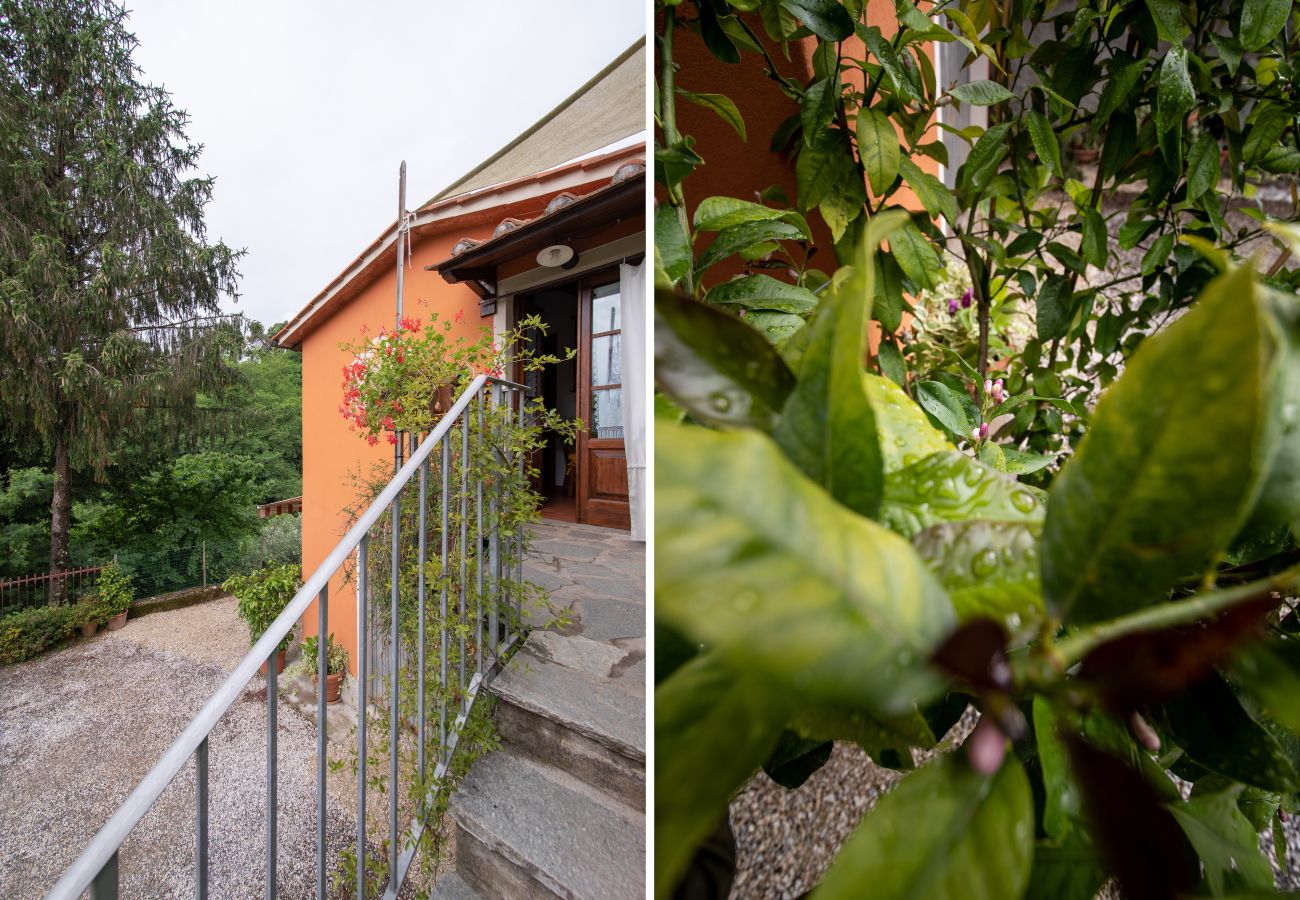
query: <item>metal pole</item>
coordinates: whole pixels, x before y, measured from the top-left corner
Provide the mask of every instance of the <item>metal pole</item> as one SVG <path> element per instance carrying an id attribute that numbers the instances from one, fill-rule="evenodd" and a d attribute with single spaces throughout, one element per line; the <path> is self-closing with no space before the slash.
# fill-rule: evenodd
<path id="1" fill-rule="evenodd" d="M 267 900 L 273 900 L 276 896 L 276 884 L 277 856 L 276 852 L 277 798 L 277 748 L 278 654 L 278 644 L 267 659 L 267 745 L 266 882 L 265 891 Z"/>
<path id="2" fill-rule="evenodd" d="M 406 183 L 406 163 L 404 159 L 399 166 L 399 191 L 396 234 L 396 262 L 397 266 L 396 279 L 396 301 L 395 332 L 400 329 L 400 325 L 403 318 L 404 298 L 404 283 L 406 232 L 405 205 Z M 394 448 L 394 471 L 399 470 L 402 464 L 403 450 L 403 437 L 401 432 L 396 432 Z"/>
<path id="3" fill-rule="evenodd" d="M 426 631 L 426 576 L 425 569 L 427 558 L 427 493 L 430 465 L 427 458 L 419 470 L 418 572 L 418 641 L 417 664 L 417 763 L 421 786 L 424 782 L 426 767 L 426 714 L 425 710 Z"/>
<path id="4" fill-rule="evenodd" d="M 448 672 L 447 656 L 448 652 L 447 614 L 448 604 L 449 524 L 451 449 L 450 436 L 443 439 L 441 459 L 441 550 L 440 633 L 440 739 L 439 750 L 440 758 L 446 759 L 447 728 L 446 719 Z"/>
<path id="5" fill-rule="evenodd" d="M 202 585 L 205 589 L 207 586 L 207 574 L 206 551 L 206 541 L 203 541 L 201 545 L 202 563 Z"/>
<path id="6" fill-rule="evenodd" d="M 205 737 L 196 751 L 196 785 L 197 789 L 196 810 L 196 900 L 206 900 L 208 893 L 208 753 L 209 741 Z"/>
<path id="7" fill-rule="evenodd" d="M 400 595 L 400 522 L 401 497 L 400 492 L 393 500 L 390 580 L 391 584 L 390 609 L 390 637 L 389 658 L 391 679 L 390 684 L 390 758 L 388 791 L 389 801 L 389 885 L 396 888 L 397 871 L 399 856 L 397 818 L 398 773 L 398 752 L 400 729 L 399 706 L 399 617 Z"/>
<path id="8" fill-rule="evenodd" d="M 367 671 L 368 641 L 367 629 L 368 569 L 368 550 L 369 538 L 368 534 L 361 538 L 358 549 L 357 584 L 358 610 L 358 806 L 356 863 L 358 900 L 366 900 L 366 823 L 367 749 L 366 740 L 368 677 Z"/>
<path id="9" fill-rule="evenodd" d="M 328 671 L 328 583 L 318 595 L 317 698 L 318 711 L 317 767 L 317 900 L 326 900 L 326 886 L 325 859 L 326 853 L 326 824 L 327 804 L 326 787 L 327 771 L 326 767 L 327 713 L 326 691 Z"/>
<path id="10" fill-rule="evenodd" d="M 468 410 L 462 412 L 462 445 L 460 475 L 460 568 L 459 576 L 460 588 L 458 605 L 460 666 L 461 695 L 463 704 L 466 694 L 466 646 L 467 588 L 468 522 L 468 501 L 469 417 Z"/>
<path id="11" fill-rule="evenodd" d="M 480 466 L 483 452 L 484 414 L 485 397 L 483 391 L 480 387 L 477 397 L 478 452 L 480 458 L 474 463 L 477 470 L 476 487 L 476 539 L 474 552 L 476 576 L 476 664 L 478 672 L 482 674 L 484 670 L 483 614 L 483 544 L 484 532 L 483 509 L 483 474 Z"/>

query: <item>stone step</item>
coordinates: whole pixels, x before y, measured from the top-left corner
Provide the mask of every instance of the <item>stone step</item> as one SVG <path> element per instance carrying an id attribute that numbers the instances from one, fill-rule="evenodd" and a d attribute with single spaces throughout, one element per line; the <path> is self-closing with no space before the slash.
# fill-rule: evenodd
<path id="1" fill-rule="evenodd" d="M 455 870 L 443 873 L 438 879 L 431 896 L 432 900 L 481 900 L 482 896 L 466 883 Z"/>
<path id="2" fill-rule="evenodd" d="M 616 900 L 645 897 L 645 826 L 642 814 L 558 769 L 504 749 L 478 759 L 453 796 L 448 810 L 457 827 L 456 848 L 457 872 L 469 887 L 486 897 L 535 898 L 561 897 L 576 900 Z"/>
<path id="3" fill-rule="evenodd" d="M 641 811 L 645 809 L 645 696 L 642 643 L 631 649 L 582 637 L 535 631 L 493 684 L 492 691 L 500 700 L 495 714 L 497 728 L 504 744 L 519 753 L 563 770 Z"/>

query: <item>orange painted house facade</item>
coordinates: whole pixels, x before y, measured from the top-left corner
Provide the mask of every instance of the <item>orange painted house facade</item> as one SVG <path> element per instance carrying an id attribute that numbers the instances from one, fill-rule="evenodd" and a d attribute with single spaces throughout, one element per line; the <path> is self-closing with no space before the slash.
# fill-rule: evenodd
<path id="1" fill-rule="evenodd" d="M 453 323 L 453 335 L 474 340 L 484 328 L 502 334 L 523 314 L 536 313 L 549 323 L 560 348 L 575 347 L 578 356 L 545 385 L 547 403 L 567 417 L 581 417 L 587 425 L 575 448 L 549 447 L 540 461 L 545 516 L 619 528 L 629 527 L 628 477 L 617 379 L 620 323 L 618 317 L 619 265 L 640 262 L 645 255 L 646 147 L 640 143 L 574 160 L 534 174 L 431 201 L 408 214 L 409 250 L 404 289 L 404 315 L 427 322 L 434 318 Z M 392 465 L 392 448 L 385 443 L 370 447 L 340 415 L 342 369 L 353 357 L 341 346 L 394 325 L 397 293 L 396 261 L 400 222 L 394 222 L 274 336 L 276 345 L 302 353 L 303 498 L 302 565 L 304 576 L 316 569 L 343 536 L 349 522 L 346 510 L 357 505 L 360 486 L 356 479 Z M 357 626 L 354 588 L 339 573 L 330 584 L 329 628 L 355 662 Z M 559 245 L 573 251 L 567 265 L 542 264 L 538 255 Z M 304 616 L 304 637 L 316 633 L 315 605 Z"/>

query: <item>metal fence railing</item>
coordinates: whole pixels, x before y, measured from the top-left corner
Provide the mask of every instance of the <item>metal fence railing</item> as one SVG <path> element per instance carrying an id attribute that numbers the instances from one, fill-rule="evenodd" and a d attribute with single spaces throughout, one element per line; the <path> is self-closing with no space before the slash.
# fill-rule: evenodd
<path id="1" fill-rule="evenodd" d="M 25 608 L 49 604 L 55 585 L 62 585 L 62 594 L 68 602 L 75 602 L 93 590 L 103 566 L 82 567 L 63 571 L 20 576 L 0 580 L 0 617 Z"/>
<path id="2" fill-rule="evenodd" d="M 528 446 L 520 436 L 528 414 L 528 387 L 482 375 L 475 378 L 226 679 L 58 881 L 47 897 L 72 900 L 88 889 L 95 900 L 119 896 L 119 848 L 191 757 L 196 763 L 194 871 L 198 898 L 208 896 L 209 736 L 266 661 L 267 781 L 265 870 L 268 898 L 277 895 L 277 647 L 316 601 L 318 634 L 328 633 L 329 581 L 341 573 L 356 590 L 358 624 L 357 811 L 355 843 L 356 897 L 370 897 L 377 877 L 385 898 L 397 898 L 449 775 L 455 751 L 478 692 L 494 678 L 505 654 L 519 639 L 524 525 L 510 502 L 509 486 L 526 482 Z M 316 897 L 327 897 L 326 679 L 319 680 L 316 708 Z M 368 841 L 367 791 L 376 777 L 367 777 L 367 727 L 375 726 L 381 738 L 387 721 L 387 840 Z M 398 828 L 399 738 L 412 731 L 417 741 L 419 770 L 407 774 L 420 793 L 404 827 Z M 370 658 L 370 626 L 386 624 L 384 691 L 369 689 L 379 667 Z M 318 641 L 318 671 L 326 671 L 327 641 Z M 387 859 L 378 859 L 368 846 L 384 846 Z M 383 714 L 371 717 L 371 703 Z"/>

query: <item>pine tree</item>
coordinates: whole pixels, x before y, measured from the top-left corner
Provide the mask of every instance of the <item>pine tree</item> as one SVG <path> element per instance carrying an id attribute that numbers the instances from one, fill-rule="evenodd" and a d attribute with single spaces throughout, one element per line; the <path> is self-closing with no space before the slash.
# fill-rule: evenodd
<path id="1" fill-rule="evenodd" d="M 236 294 L 239 252 L 207 238 L 203 215 L 212 194 L 213 179 L 192 176 L 202 148 L 185 137 L 187 118 L 161 87 L 146 84 L 131 58 L 138 41 L 126 28 L 126 9 L 106 0 L 0 0 L 0 428 L 22 441 L 39 441 L 52 464 L 55 482 L 51 513 L 51 571 L 68 569 L 72 472 L 89 469 L 101 475 L 111 462 L 114 444 L 130 429 L 153 428 L 157 439 L 170 439 L 196 421 L 196 393 L 219 391 L 235 377 L 230 363 L 239 325 L 219 310 L 221 297 Z"/>

